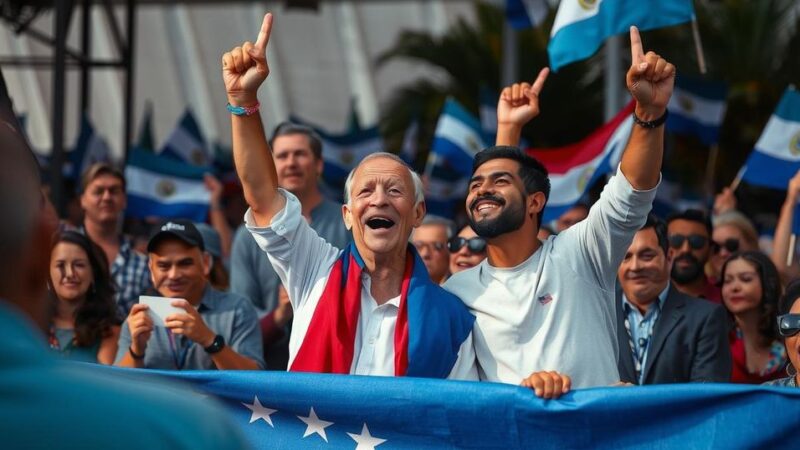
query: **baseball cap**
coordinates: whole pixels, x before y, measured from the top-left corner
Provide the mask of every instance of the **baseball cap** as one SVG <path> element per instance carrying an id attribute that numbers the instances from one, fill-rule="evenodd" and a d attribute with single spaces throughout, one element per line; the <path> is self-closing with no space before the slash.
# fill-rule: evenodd
<path id="1" fill-rule="evenodd" d="M 201 251 L 205 250 L 204 242 L 201 234 L 190 220 L 180 219 L 176 219 L 164 222 L 151 237 L 147 246 L 147 251 L 152 252 L 159 242 L 167 238 L 176 238 L 194 247 L 198 247 Z"/>

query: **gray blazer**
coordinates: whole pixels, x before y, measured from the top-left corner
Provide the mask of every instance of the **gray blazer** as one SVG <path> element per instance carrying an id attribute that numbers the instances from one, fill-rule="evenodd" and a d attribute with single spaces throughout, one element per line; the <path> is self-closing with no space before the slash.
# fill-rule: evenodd
<path id="1" fill-rule="evenodd" d="M 701 382 L 729 382 L 732 369 L 732 360 L 728 338 L 729 320 L 723 307 L 702 299 L 690 297 L 670 286 L 660 315 L 653 331 L 653 336 L 645 363 L 643 384 L 655 384 Z M 624 310 L 622 304 L 622 291 L 618 284 L 616 295 L 617 331 L 619 350 L 618 366 L 621 380 L 635 384 L 639 384 L 636 379 L 634 365 L 627 331 L 624 325 Z"/>

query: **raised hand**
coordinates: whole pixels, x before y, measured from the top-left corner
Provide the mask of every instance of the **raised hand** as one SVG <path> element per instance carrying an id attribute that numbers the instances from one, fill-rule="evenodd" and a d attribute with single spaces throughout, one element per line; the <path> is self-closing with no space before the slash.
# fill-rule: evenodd
<path id="1" fill-rule="evenodd" d="M 153 330 L 153 323 L 148 313 L 149 305 L 141 304 L 134 304 L 130 311 L 127 321 L 131 338 L 131 348 L 136 354 L 141 355 L 145 354 L 146 347 Z"/>
<path id="2" fill-rule="evenodd" d="M 720 193 L 715 196 L 715 200 L 713 206 L 713 215 L 719 215 L 727 211 L 736 209 L 737 205 L 737 200 L 734 194 L 734 190 L 729 187 L 724 187 Z"/>
<path id="3" fill-rule="evenodd" d="M 639 118 L 645 121 L 651 121 L 657 119 L 663 115 L 673 90 L 674 80 L 676 71 L 675 66 L 651 51 L 644 53 L 642 42 L 637 27 L 631 26 L 630 32 L 632 64 L 626 75 L 626 81 L 628 89 L 637 102 L 636 113 Z"/>
<path id="4" fill-rule="evenodd" d="M 266 51 L 272 27 L 273 17 L 271 13 L 267 13 L 264 17 L 255 45 L 248 41 L 224 54 L 222 58 L 222 66 L 223 78 L 230 103 L 235 106 L 253 106 L 257 101 L 257 90 L 267 77 L 270 72 L 266 58 Z"/>
<path id="5" fill-rule="evenodd" d="M 545 81 L 549 73 L 549 68 L 546 67 L 541 70 L 533 84 L 525 82 L 521 83 L 516 83 L 503 89 L 498 102 L 497 110 L 498 126 L 509 125 L 521 127 L 538 115 L 540 111 L 539 106 L 539 95 L 541 92 Z"/>
<path id="6" fill-rule="evenodd" d="M 212 207 L 219 207 L 221 203 L 222 196 L 224 188 L 221 182 L 209 172 L 204 175 L 204 184 L 206 189 L 209 193 L 210 197 L 210 203 Z"/>
<path id="7" fill-rule="evenodd" d="M 787 191 L 787 198 L 791 198 L 796 199 L 800 198 L 800 171 L 798 171 L 790 180 L 788 184 Z"/>

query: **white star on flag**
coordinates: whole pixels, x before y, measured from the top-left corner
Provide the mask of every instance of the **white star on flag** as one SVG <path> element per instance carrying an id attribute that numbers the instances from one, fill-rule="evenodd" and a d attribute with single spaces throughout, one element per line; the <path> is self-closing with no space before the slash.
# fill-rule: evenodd
<path id="1" fill-rule="evenodd" d="M 277 410 L 267 408 L 263 407 L 258 398 L 254 396 L 253 404 L 249 404 L 242 402 L 242 406 L 243 405 L 252 411 L 251 417 L 249 423 L 253 423 L 260 419 L 262 419 L 269 425 L 274 428 L 270 415 L 276 412 Z"/>
<path id="2" fill-rule="evenodd" d="M 314 410 L 312 406 L 308 417 L 296 416 L 305 423 L 306 423 L 307 427 L 304 433 L 303 438 L 304 438 L 316 433 L 326 442 L 328 442 L 325 429 L 327 427 L 333 425 L 333 422 L 325 421 L 319 419 Z"/>
<path id="3" fill-rule="evenodd" d="M 347 433 L 357 444 L 356 450 L 374 450 L 376 446 L 377 446 L 385 442 L 387 440 L 378 438 L 371 436 L 367 427 L 366 422 L 363 425 L 361 434 Z"/>

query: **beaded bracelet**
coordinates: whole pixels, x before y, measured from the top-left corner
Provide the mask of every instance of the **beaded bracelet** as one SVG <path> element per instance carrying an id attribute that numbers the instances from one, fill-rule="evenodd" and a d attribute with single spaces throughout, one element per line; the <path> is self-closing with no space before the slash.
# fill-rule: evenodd
<path id="1" fill-rule="evenodd" d="M 256 104 L 252 106 L 234 106 L 229 103 L 227 103 L 226 107 L 228 111 L 232 114 L 239 116 L 249 116 L 259 111 L 260 103 L 256 101 Z"/>
<path id="2" fill-rule="evenodd" d="M 664 114 L 660 117 L 652 121 L 644 121 L 639 118 L 635 113 L 632 114 L 634 123 L 640 126 L 648 129 L 652 129 L 658 127 L 662 125 L 666 122 L 668 115 L 668 110 L 665 109 Z"/>

